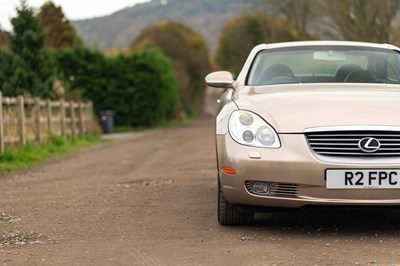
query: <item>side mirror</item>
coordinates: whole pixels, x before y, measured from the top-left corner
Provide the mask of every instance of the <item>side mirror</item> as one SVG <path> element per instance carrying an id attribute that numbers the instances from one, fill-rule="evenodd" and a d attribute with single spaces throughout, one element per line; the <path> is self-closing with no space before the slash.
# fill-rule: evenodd
<path id="1" fill-rule="evenodd" d="M 233 84 L 234 82 L 233 77 L 231 73 L 226 71 L 216 71 L 218 72 L 214 72 L 207 75 L 205 79 L 207 85 L 211 87 L 224 88 L 233 88 Z"/>

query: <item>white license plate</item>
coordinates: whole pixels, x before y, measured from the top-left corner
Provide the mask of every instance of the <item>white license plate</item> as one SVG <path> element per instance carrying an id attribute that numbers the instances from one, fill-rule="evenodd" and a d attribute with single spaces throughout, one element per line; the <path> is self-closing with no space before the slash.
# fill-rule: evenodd
<path id="1" fill-rule="evenodd" d="M 400 188 L 400 169 L 326 169 L 326 187 L 329 189 L 387 189 Z"/>

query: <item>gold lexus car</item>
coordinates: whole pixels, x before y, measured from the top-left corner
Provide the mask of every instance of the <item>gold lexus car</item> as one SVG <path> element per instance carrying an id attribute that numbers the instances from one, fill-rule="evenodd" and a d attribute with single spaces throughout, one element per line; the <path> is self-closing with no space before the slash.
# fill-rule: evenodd
<path id="1" fill-rule="evenodd" d="M 295 208 L 320 205 L 343 206 L 400 206 L 400 48 L 391 45 L 353 42 L 321 41 L 261 44 L 252 50 L 238 77 L 234 80 L 231 73 L 224 71 L 211 73 L 205 78 L 208 86 L 226 89 L 220 98 L 216 124 L 216 142 L 218 173 L 218 221 L 224 225 L 234 225 L 252 223 L 255 212 L 272 210 L 276 208 Z"/>

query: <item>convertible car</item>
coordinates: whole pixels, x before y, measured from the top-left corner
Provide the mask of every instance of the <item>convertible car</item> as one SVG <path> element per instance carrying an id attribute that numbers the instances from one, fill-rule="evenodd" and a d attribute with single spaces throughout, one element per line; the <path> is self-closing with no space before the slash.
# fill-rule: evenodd
<path id="1" fill-rule="evenodd" d="M 322 41 L 268 44 L 257 45 L 251 52 L 236 80 L 230 72 L 222 71 L 209 74 L 205 79 L 208 86 L 226 89 L 220 98 L 216 124 L 216 142 L 218 177 L 218 222 L 223 225 L 235 225 L 252 223 L 255 213 L 284 208 L 296 208 L 325 205 L 336 206 L 400 206 L 400 49 L 392 45 L 352 42 Z"/>

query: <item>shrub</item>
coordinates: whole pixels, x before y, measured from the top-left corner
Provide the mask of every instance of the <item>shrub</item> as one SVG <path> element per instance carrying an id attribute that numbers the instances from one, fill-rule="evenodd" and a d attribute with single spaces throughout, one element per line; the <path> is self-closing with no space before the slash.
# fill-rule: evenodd
<path id="1" fill-rule="evenodd" d="M 132 95 L 132 113 L 131 122 L 133 125 L 148 126 L 152 126 L 174 118 L 176 113 L 179 99 L 178 83 L 171 61 L 164 56 L 158 49 L 149 49 L 137 52 L 127 59 L 125 63 L 130 67 L 131 72 L 134 76 L 133 83 L 134 92 Z"/>
<path id="2" fill-rule="evenodd" d="M 82 47 L 77 47 L 61 53 L 58 62 L 60 70 L 66 78 L 66 85 L 73 90 L 80 90 L 84 98 L 93 100 L 96 112 L 107 110 L 115 110 L 115 124 L 119 126 L 123 125 L 144 126 L 152 126 L 175 117 L 179 95 L 175 72 L 170 61 L 157 49 L 139 51 L 129 57 L 121 56 L 114 58 L 107 58 L 102 53 Z"/>

